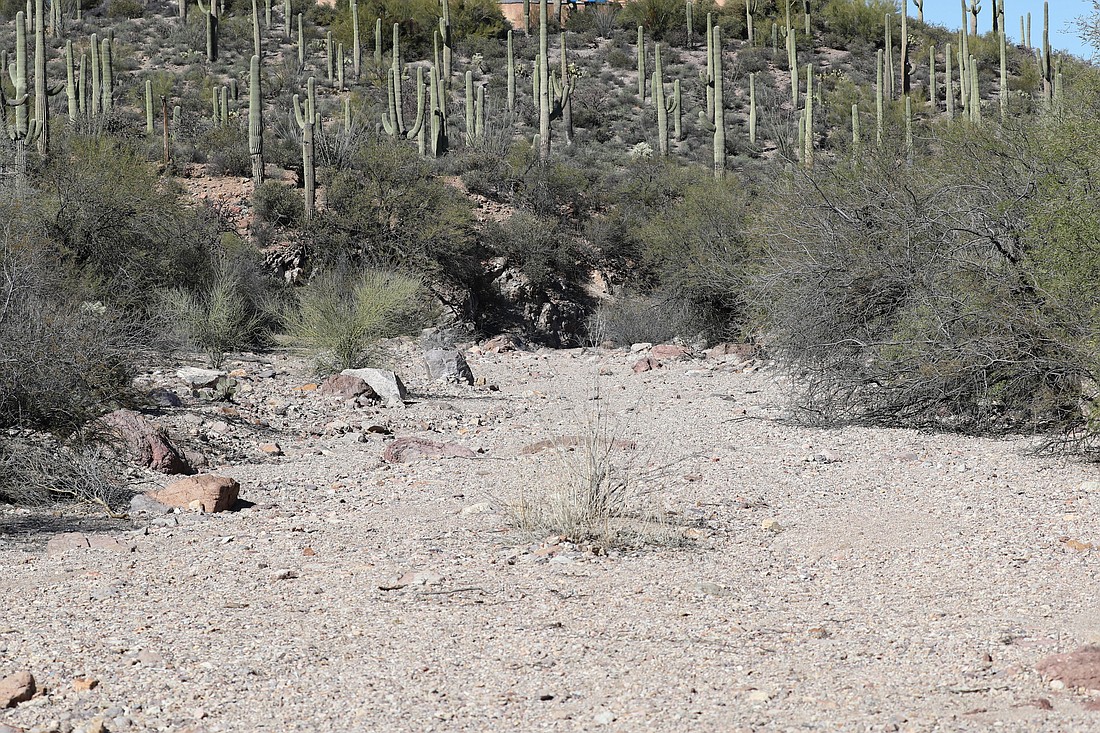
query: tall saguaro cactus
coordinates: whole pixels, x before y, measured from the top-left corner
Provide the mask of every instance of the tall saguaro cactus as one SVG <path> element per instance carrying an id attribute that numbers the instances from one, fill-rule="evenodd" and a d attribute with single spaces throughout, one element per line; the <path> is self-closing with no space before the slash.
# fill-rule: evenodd
<path id="1" fill-rule="evenodd" d="M 263 109 L 262 80 L 259 55 L 253 55 L 250 61 L 248 137 L 249 141 L 249 151 L 252 167 L 252 176 L 254 185 L 258 186 L 264 182 L 263 129 Z"/>
<path id="2" fill-rule="evenodd" d="M 218 30 L 219 26 L 218 7 L 218 0 L 208 0 L 208 6 L 203 3 L 203 0 L 196 0 L 199 8 L 205 17 L 206 39 L 206 49 L 207 61 L 211 63 L 215 62 L 218 57 Z"/>
<path id="3" fill-rule="evenodd" d="M 706 113 L 700 109 L 699 118 L 700 126 L 713 133 L 714 178 L 723 178 L 725 171 L 725 133 L 724 100 L 721 35 L 720 25 L 708 29 L 708 52 L 710 56 L 707 67 L 713 71 L 712 89 L 708 89 L 708 97 L 713 97 L 713 108 Z"/>
<path id="4" fill-rule="evenodd" d="M 312 219 L 315 209 L 314 135 L 318 119 L 316 111 L 315 78 L 311 76 L 307 82 L 307 99 L 303 104 L 300 100 L 298 94 L 294 94 L 292 102 L 295 119 L 302 132 L 303 183 L 305 202 L 305 214 L 307 219 Z"/>
<path id="5" fill-rule="evenodd" d="M 14 89 L 14 99 L 7 100 L 0 85 L 0 99 L 5 105 L 14 107 L 14 125 L 7 126 L 8 137 L 15 143 L 16 168 L 21 180 L 25 179 L 27 167 L 26 156 L 26 146 L 34 143 L 39 131 L 37 120 L 29 120 L 27 84 L 27 47 L 25 14 L 22 10 L 16 13 L 16 51 L 14 63 L 9 65 L 9 73 Z"/>

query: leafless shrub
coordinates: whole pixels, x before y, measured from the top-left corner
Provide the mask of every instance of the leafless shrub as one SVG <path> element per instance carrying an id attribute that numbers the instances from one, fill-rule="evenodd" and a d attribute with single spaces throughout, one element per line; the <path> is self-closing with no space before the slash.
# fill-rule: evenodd
<path id="1" fill-rule="evenodd" d="M 1082 386 L 1095 383 L 1094 323 L 1058 302 L 1059 280 L 1072 277 L 1074 263 L 1060 241 L 1041 241 L 1029 221 L 1041 193 L 1034 183 L 1044 175 L 1043 155 L 1026 130 L 971 131 L 939 141 L 948 148 L 943 165 L 909 165 L 888 154 L 867 159 L 859 168 L 800 173 L 776 186 L 759 220 L 764 263 L 751 288 L 755 311 L 800 388 L 793 403 L 800 418 L 813 423 L 851 422 L 942 428 L 985 433 L 1012 430 L 1045 430 L 1080 422 L 1087 397 Z"/>
<path id="2" fill-rule="evenodd" d="M 42 505 L 59 501 L 67 501 L 96 505 L 112 516 L 127 504 L 132 494 L 128 489 L 125 476 L 120 468 L 121 463 L 110 447 L 97 438 L 92 440 L 82 439 L 60 444 L 42 436 L 36 442 L 12 441 L 0 443 L 0 500 L 24 506 Z"/>
<path id="3" fill-rule="evenodd" d="M 596 405 L 584 420 L 579 439 L 572 441 L 554 440 L 555 460 L 545 481 L 527 489 L 508 509 L 513 522 L 522 529 L 541 535 L 556 534 L 575 542 L 587 542 L 602 546 L 671 543 L 677 535 L 669 525 L 659 489 L 672 466 L 665 464 L 654 467 L 645 461 L 649 457 L 623 436 L 623 432 L 609 415 L 604 401 L 598 393 L 589 403 Z"/>

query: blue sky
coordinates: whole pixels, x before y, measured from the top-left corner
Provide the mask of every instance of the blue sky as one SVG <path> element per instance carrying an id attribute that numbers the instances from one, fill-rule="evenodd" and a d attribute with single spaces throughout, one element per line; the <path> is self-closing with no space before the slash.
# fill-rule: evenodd
<path id="1" fill-rule="evenodd" d="M 1077 17 L 1090 14 L 1093 10 L 1093 0 L 1050 0 L 1051 45 L 1057 50 L 1063 50 L 1085 58 L 1091 57 L 1094 52 L 1082 42 L 1076 30 L 1074 22 Z M 1030 12 L 1032 17 L 1031 42 L 1036 45 L 1042 42 L 1043 0 L 1007 0 L 1005 7 L 1007 29 L 1012 40 L 1019 40 L 1020 30 L 1020 16 Z M 957 30 L 961 21 L 961 9 L 959 0 L 924 0 L 924 16 L 926 22 L 939 24 Z M 990 31 L 992 0 L 981 0 L 982 11 L 979 15 L 979 32 Z M 917 13 L 913 0 L 905 0 L 908 4 L 910 17 L 915 17 Z"/>

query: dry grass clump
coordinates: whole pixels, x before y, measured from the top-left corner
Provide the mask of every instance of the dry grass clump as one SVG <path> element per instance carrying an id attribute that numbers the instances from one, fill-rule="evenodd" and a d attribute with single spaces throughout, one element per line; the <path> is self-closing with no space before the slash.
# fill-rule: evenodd
<path id="1" fill-rule="evenodd" d="M 557 534 L 574 542 L 606 547 L 670 543 L 678 536 L 669 523 L 662 503 L 661 488 L 670 468 L 669 464 L 653 466 L 631 442 L 622 439 L 622 432 L 608 413 L 606 403 L 597 395 L 594 400 L 596 407 L 586 418 L 579 439 L 554 440 L 555 459 L 546 465 L 545 479 L 524 490 L 520 498 L 508 507 L 514 525 L 537 535 Z"/>
<path id="2" fill-rule="evenodd" d="M 117 512 L 124 508 L 133 494 L 129 489 L 119 459 L 108 446 L 98 440 L 76 441 L 62 445 L 49 444 L 40 440 L 35 442 L 11 441 L 0 442 L 0 500 L 23 506 L 43 505 L 58 501 L 68 501 L 99 506 L 112 516 L 119 516 Z"/>

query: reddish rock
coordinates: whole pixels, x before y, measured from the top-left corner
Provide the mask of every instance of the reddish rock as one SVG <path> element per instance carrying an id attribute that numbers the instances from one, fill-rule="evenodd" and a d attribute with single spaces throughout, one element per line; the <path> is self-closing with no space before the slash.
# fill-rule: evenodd
<path id="1" fill-rule="evenodd" d="M 399 438 L 390 443 L 383 452 L 382 461 L 389 463 L 405 463 L 424 458 L 476 458 L 478 454 L 472 450 L 454 443 L 438 443 L 421 438 L 408 436 Z"/>
<path id="2" fill-rule="evenodd" d="M 657 360 L 651 357 L 645 357 L 634 364 L 632 368 L 634 373 L 642 373 L 656 369 L 663 368 L 663 364 Z"/>
<path id="3" fill-rule="evenodd" d="M 511 351 L 521 350 L 523 346 L 522 342 L 515 336 L 508 334 L 503 334 L 490 339 L 482 344 L 480 348 L 484 353 L 503 353 Z"/>
<path id="4" fill-rule="evenodd" d="M 328 396 L 339 397 L 344 400 L 351 399 L 364 395 L 373 396 L 374 392 L 364 380 L 356 376 L 346 374 L 332 375 L 322 382 L 318 388 L 319 393 Z"/>
<path id="5" fill-rule="evenodd" d="M 1100 646 L 1089 645 L 1068 653 L 1052 655 L 1045 658 L 1036 665 L 1036 669 L 1047 678 L 1063 682 L 1067 687 L 1100 690 Z"/>
<path id="6" fill-rule="evenodd" d="M 196 504 L 206 513 L 225 511 L 231 508 L 238 499 L 240 486 L 236 479 L 208 474 L 204 474 L 174 482 L 162 489 L 146 494 L 151 498 L 166 505 L 183 509 L 189 508 Z"/>
<path id="7" fill-rule="evenodd" d="M 692 356 L 693 352 L 687 347 L 681 345 L 669 344 L 660 344 L 653 346 L 650 350 L 650 357 L 659 360 L 676 360 L 686 358 Z"/>
<path id="8" fill-rule="evenodd" d="M 0 680 L 0 708 L 9 708 L 31 699 L 34 695 L 36 690 L 35 680 L 29 671 L 23 670 L 10 675 Z"/>
<path id="9" fill-rule="evenodd" d="M 194 469 L 184 456 L 167 438 L 165 431 L 138 413 L 127 409 L 119 409 L 103 417 L 104 421 L 120 439 L 137 464 L 168 474 L 194 474 Z"/>
<path id="10" fill-rule="evenodd" d="M 57 555 L 73 549 L 87 549 L 90 545 L 88 539 L 84 534 L 76 532 L 58 534 L 51 538 L 47 543 L 46 551 L 48 555 Z"/>
<path id="11" fill-rule="evenodd" d="M 759 347 L 753 344 L 724 342 L 716 345 L 705 352 L 707 357 L 713 359 L 721 359 L 728 356 L 737 356 L 739 360 L 744 361 L 754 358 L 760 355 L 760 351 Z"/>

